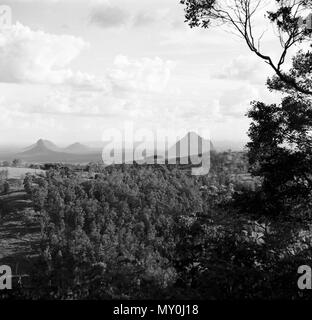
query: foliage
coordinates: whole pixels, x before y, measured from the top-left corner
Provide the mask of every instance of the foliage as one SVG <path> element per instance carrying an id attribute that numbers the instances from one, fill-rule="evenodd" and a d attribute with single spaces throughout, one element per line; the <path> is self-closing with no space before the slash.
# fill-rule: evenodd
<path id="1" fill-rule="evenodd" d="M 275 74 L 274 82 L 279 82 L 280 87 L 287 87 L 288 90 L 311 96 L 312 95 L 311 86 L 307 86 L 292 72 L 285 72 L 282 68 L 284 64 L 288 53 L 293 46 L 309 40 L 312 34 L 312 29 L 304 26 L 300 23 L 303 19 L 306 10 L 312 9 L 311 0 L 274 0 L 275 10 L 263 14 L 263 1 L 243 0 L 181 0 L 180 2 L 184 5 L 186 22 L 192 27 L 196 27 L 209 28 L 214 22 L 217 26 L 224 25 L 229 26 L 235 33 L 243 39 L 250 51 L 272 68 Z M 255 30 L 255 20 L 259 26 L 259 20 L 263 16 L 275 27 L 277 37 L 276 42 L 281 48 L 281 52 L 276 63 L 272 57 L 261 50 L 261 41 L 265 31 L 257 38 Z M 309 55 L 300 65 L 304 66 L 304 62 L 310 63 Z M 301 60 L 297 59 L 299 65 Z"/>
<path id="2" fill-rule="evenodd" d="M 44 217 L 44 237 L 42 243 L 42 255 L 53 286 L 57 287 L 60 294 L 64 294 L 67 288 L 75 288 L 84 284 L 84 288 L 96 287 L 99 292 L 92 290 L 93 294 L 108 297 L 131 297 L 136 293 L 143 296 L 146 291 L 164 289 L 176 279 L 176 273 L 170 261 L 175 247 L 175 242 L 173 229 L 175 221 L 179 216 L 202 211 L 202 202 L 193 180 L 186 178 L 174 179 L 180 172 L 167 174 L 160 170 L 155 172 L 149 168 L 138 171 L 134 169 L 125 172 L 115 171 L 92 180 L 83 182 L 69 173 L 52 171 L 48 173 L 45 183 L 38 181 L 40 187 L 29 182 L 30 178 L 25 181 L 26 190 L 30 192 L 36 208 L 41 210 Z"/>
<path id="3" fill-rule="evenodd" d="M 37 286 L 35 297 L 90 299 L 190 299 L 276 298 L 298 298 L 295 275 L 299 265 L 310 260 L 311 240 L 310 223 L 304 228 L 297 222 L 298 226 L 294 228 L 295 222 L 284 222 L 254 217 L 249 213 L 234 209 L 235 186 L 228 175 L 213 170 L 209 176 L 199 177 L 190 176 L 188 172 L 164 166 L 112 166 L 105 170 L 94 179 L 86 179 L 70 170 L 50 170 L 45 177 L 26 176 L 25 188 L 31 197 L 40 216 L 42 225 L 41 258 L 31 278 Z"/>
<path id="4" fill-rule="evenodd" d="M 280 105 L 266 105 L 260 102 L 254 102 L 252 110 L 249 111 L 248 116 L 253 119 L 249 132 L 251 141 L 248 145 L 249 149 L 249 159 L 251 166 L 251 170 L 253 174 L 263 177 L 263 188 L 268 197 L 277 204 L 281 201 L 285 202 L 288 198 L 292 206 L 295 199 L 297 203 L 311 202 L 312 180 L 312 151 L 311 147 L 312 139 L 310 133 L 312 122 L 312 115 L 311 102 L 293 97 L 286 97 Z"/>
<path id="5" fill-rule="evenodd" d="M 282 68 L 285 63 L 290 48 L 305 41 L 310 41 L 312 30 L 300 24 L 307 9 L 312 9 L 311 0 L 275 0 L 276 8 L 264 15 L 276 28 L 277 41 L 282 50 L 277 62 L 261 50 L 260 42 L 262 36 L 256 40 L 254 17 L 260 10 L 261 1 L 182 0 L 185 10 L 186 21 L 192 27 L 208 28 L 214 23 L 228 26 L 244 39 L 249 49 L 274 70 L 274 76 L 267 81 L 268 89 L 282 92 L 283 98 L 280 104 L 267 105 L 261 102 L 253 102 L 248 115 L 252 122 L 249 132 L 248 157 L 250 165 L 250 172 L 262 182 L 261 189 L 233 194 L 235 200 L 230 207 L 235 211 L 228 214 L 217 214 L 222 218 L 218 223 L 213 219 L 209 229 L 205 223 L 200 222 L 199 251 L 195 268 L 193 258 L 189 259 L 194 273 L 185 273 L 194 283 L 195 295 L 200 292 L 199 296 L 229 298 L 233 297 L 246 298 L 276 298 L 285 297 L 289 299 L 299 298 L 295 288 L 296 269 L 303 264 L 311 264 L 311 206 L 312 202 L 311 131 L 312 120 L 311 105 L 311 66 L 312 50 L 300 51 L 293 57 L 291 68 L 286 71 Z M 186 254 L 194 253 L 194 239 L 192 238 Z M 234 218 L 236 210 L 240 215 Z M 265 220 L 264 224 L 257 221 Z"/>
<path id="6" fill-rule="evenodd" d="M 19 159 L 14 159 L 12 162 L 12 166 L 15 167 L 17 167 L 21 165 L 22 161 Z"/>

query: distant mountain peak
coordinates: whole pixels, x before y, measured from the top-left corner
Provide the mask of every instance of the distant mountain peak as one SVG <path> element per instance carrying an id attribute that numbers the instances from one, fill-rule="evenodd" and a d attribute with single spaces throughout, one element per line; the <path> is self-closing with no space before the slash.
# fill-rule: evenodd
<path id="1" fill-rule="evenodd" d="M 195 132 L 195 131 L 191 131 L 187 133 L 186 136 L 191 137 L 197 137 L 201 138 L 203 137 L 199 136 L 200 135 Z"/>
<path id="2" fill-rule="evenodd" d="M 63 150 L 65 150 L 65 152 L 74 153 L 83 153 L 90 152 L 90 148 L 89 147 L 82 144 L 78 142 L 77 142 L 73 144 L 72 144 Z"/>
<path id="3" fill-rule="evenodd" d="M 59 152 L 60 150 L 60 148 L 58 147 L 52 142 L 48 140 L 43 139 L 39 139 L 36 143 L 26 148 L 26 149 L 23 151 L 28 153 L 30 152 L 34 152 L 38 153 L 46 151 L 54 151 Z"/>
<path id="4" fill-rule="evenodd" d="M 170 148 L 168 154 L 169 154 L 169 158 L 178 157 L 176 158 L 181 158 L 191 156 L 200 155 L 207 150 L 209 152 L 214 149 L 213 145 L 211 141 L 207 139 L 205 139 L 195 132 L 191 131 L 192 132 L 189 132 L 180 140 L 173 146 Z M 197 139 L 197 144 L 196 142 Z"/>
<path id="5" fill-rule="evenodd" d="M 87 148 L 88 147 L 84 145 L 79 142 L 76 142 L 74 143 L 67 147 L 67 148 L 74 147 L 83 147 Z"/>
<path id="6" fill-rule="evenodd" d="M 38 146 L 45 146 L 51 144 L 53 143 L 47 140 L 41 139 L 39 139 L 36 144 Z"/>

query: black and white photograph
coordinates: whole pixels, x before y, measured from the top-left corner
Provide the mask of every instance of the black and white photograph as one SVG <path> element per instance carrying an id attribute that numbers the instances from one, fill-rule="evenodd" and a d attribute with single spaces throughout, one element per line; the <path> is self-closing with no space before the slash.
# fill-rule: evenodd
<path id="1" fill-rule="evenodd" d="M 109 301 L 113 304 L 104 319 L 122 319 L 126 316 L 149 319 L 156 315 L 160 319 L 173 316 L 201 319 L 205 301 L 306 301 L 312 299 L 312 0 L 0 0 L 0 301 Z M 159 301 L 154 307 L 144 306 L 144 302 Z"/>

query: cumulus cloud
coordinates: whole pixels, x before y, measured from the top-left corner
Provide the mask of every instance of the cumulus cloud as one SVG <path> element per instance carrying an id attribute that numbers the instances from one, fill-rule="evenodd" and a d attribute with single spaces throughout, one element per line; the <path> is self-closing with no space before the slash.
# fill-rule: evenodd
<path id="1" fill-rule="evenodd" d="M 159 111 L 159 106 L 151 106 L 151 97 L 158 97 L 160 92 L 163 92 L 166 88 L 170 79 L 171 70 L 174 65 L 172 61 L 164 61 L 160 58 L 148 59 L 150 58 L 136 59 L 130 59 L 126 56 L 118 55 L 115 60 L 112 68 L 107 73 L 107 80 L 111 87 L 111 91 L 107 92 L 77 92 L 66 88 L 54 90 L 37 109 L 33 110 L 47 113 L 62 114 L 72 114 L 78 116 L 119 117 L 123 114 L 129 117 L 138 117 L 143 114 L 145 116 L 149 114 L 148 103 L 153 115 Z"/>
<path id="2" fill-rule="evenodd" d="M 114 123 L 123 117 L 130 119 L 150 119 L 163 118 L 164 113 L 159 111 L 159 97 L 167 88 L 175 62 L 164 60 L 158 57 L 133 59 L 123 55 L 118 55 L 113 62 L 111 67 L 100 77 L 91 74 L 73 70 L 69 64 L 89 45 L 82 39 L 67 35 L 55 35 L 40 31 L 35 31 L 18 23 L 9 28 L 3 29 L 0 33 L 0 84 L 4 89 L 6 101 L 1 103 L 0 107 L 1 121 L 6 124 L 6 128 L 14 127 L 14 123 L 22 129 L 26 126 L 31 127 L 33 121 L 33 129 L 37 128 L 38 132 L 46 132 L 46 127 L 50 130 L 64 130 L 59 126 L 62 122 L 64 129 L 73 127 L 73 119 L 86 118 L 91 123 L 101 120 L 113 119 Z M 19 90 L 20 94 L 16 94 L 16 88 L 25 88 L 30 86 L 31 90 Z M 43 94 L 37 95 L 32 92 L 34 89 Z"/>
<path id="3" fill-rule="evenodd" d="M 170 61 L 165 61 L 157 57 L 153 59 L 147 58 L 132 60 L 127 57 L 119 54 L 115 59 L 114 66 L 109 75 L 109 77 L 115 89 L 120 90 L 131 90 L 155 92 L 159 92 L 165 89 L 170 79 L 171 71 L 174 66 L 174 62 Z"/>
<path id="4" fill-rule="evenodd" d="M 83 40 L 79 38 L 67 35 L 55 35 L 39 31 L 34 31 L 27 27 L 18 23 L 9 28 L 3 29 L 0 33 L 0 82 L 11 83 L 27 83 L 71 86 L 81 90 L 94 91 L 99 91 L 109 93 L 114 89 L 118 90 L 159 92 L 165 88 L 168 83 L 174 63 L 170 61 L 165 61 L 159 58 L 145 58 L 134 60 L 122 55 L 118 55 L 115 60 L 111 69 L 103 77 L 99 77 L 86 73 L 72 70 L 69 66 L 71 62 L 75 59 L 88 44 Z"/>
<path id="5" fill-rule="evenodd" d="M 61 128 L 60 123 L 55 119 L 45 117 L 39 113 L 35 113 L 25 112 L 25 109 L 22 103 L 9 103 L 4 97 L 0 97 L 0 120 L 2 124 L 0 131 L 5 131 L 13 128 L 17 135 L 22 133 L 24 134 L 30 130 L 36 131 L 36 130 L 40 129 L 40 130 L 44 129 L 46 132 L 54 130 L 60 130 Z M 19 142 L 16 139 L 15 142 Z"/>
<path id="6" fill-rule="evenodd" d="M 21 91 L 21 95 L 11 95 L 8 90 L 5 95 L 10 98 L 10 105 L 23 105 L 23 109 L 17 111 L 29 114 L 58 115 L 68 115 L 78 117 L 115 117 L 119 118 L 123 115 L 131 118 L 132 117 L 138 118 L 142 114 L 146 115 L 150 114 L 148 110 L 150 108 L 153 114 L 158 112 L 158 105 L 154 103 L 159 100 L 159 93 L 165 90 L 170 78 L 170 71 L 173 63 L 169 61 L 164 61 L 160 58 L 150 59 L 146 58 L 134 60 L 124 56 L 117 56 L 111 70 L 108 70 L 105 79 L 111 89 L 107 90 L 76 90 L 77 87 L 67 86 L 45 86 L 47 91 L 45 94 L 39 95 L 30 94 L 28 90 Z M 5 87 L 11 86 L 8 84 L 1 85 Z M 29 103 L 24 103 L 29 100 Z M 78 86 L 79 82 L 75 84 Z"/>
<path id="7" fill-rule="evenodd" d="M 19 83 L 33 83 L 76 86 L 80 88 L 86 88 L 94 90 L 103 90 L 107 84 L 94 76 L 80 72 L 75 72 L 68 67 L 71 62 L 75 59 L 88 44 L 80 38 L 68 35 L 55 35 L 40 31 L 34 31 L 19 23 L 17 23 L 11 27 L 2 29 L 0 33 L 0 82 Z"/>

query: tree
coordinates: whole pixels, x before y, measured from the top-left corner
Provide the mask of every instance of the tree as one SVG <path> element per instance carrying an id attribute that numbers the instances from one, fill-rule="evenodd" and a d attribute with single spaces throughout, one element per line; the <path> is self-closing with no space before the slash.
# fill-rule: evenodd
<path id="1" fill-rule="evenodd" d="M 312 193 L 312 138 L 311 134 L 312 126 L 312 102 L 310 97 L 297 91 L 289 84 L 275 76 L 268 80 L 268 85 L 271 90 L 276 90 L 288 95 L 283 98 L 281 104 L 267 105 L 261 102 L 254 102 L 252 108 L 247 115 L 253 120 L 249 130 L 249 136 L 251 141 L 248 145 L 248 155 L 252 174 L 263 177 L 263 190 L 273 209 L 284 210 L 286 206 L 293 208 L 299 204 L 298 212 L 311 211 L 304 206 L 310 206 Z M 308 91 L 312 90 L 312 51 L 305 52 L 299 51 L 292 61 L 292 66 L 289 72 L 298 85 Z"/>
<path id="2" fill-rule="evenodd" d="M 15 167 L 19 167 L 17 166 L 21 165 L 22 161 L 19 159 L 15 159 L 12 161 L 12 165 Z"/>
<path id="3" fill-rule="evenodd" d="M 9 184 L 7 180 L 8 178 L 8 170 L 1 170 L 0 173 L 0 186 L 1 192 L 6 193 L 10 192 L 9 191 L 9 187 L 10 188 Z"/>
<path id="4" fill-rule="evenodd" d="M 305 91 L 311 91 L 312 85 L 312 81 L 311 77 L 312 71 L 312 51 L 303 52 L 301 49 L 292 59 L 292 66 L 288 72 L 288 74 L 291 79 L 295 79 L 296 84 Z M 272 90 L 276 90 L 284 92 L 292 95 L 300 93 L 291 83 L 283 82 L 279 77 L 275 76 L 267 80 L 268 87 Z"/>
<path id="5" fill-rule="evenodd" d="M 312 28 L 307 28 L 302 22 L 302 17 L 307 9 L 312 9 L 312 4 L 311 0 L 275 0 L 276 7 L 274 11 L 267 12 L 265 16 L 277 29 L 277 37 L 281 47 L 281 51 L 278 61 L 274 62 L 272 57 L 261 51 L 261 39 L 264 33 L 256 38 L 253 25 L 253 21 L 257 13 L 261 12 L 270 1 L 258 0 L 181 0 L 181 4 L 185 5 L 186 20 L 191 27 L 199 27 L 208 28 L 213 24 L 230 26 L 238 35 L 244 39 L 249 49 L 273 69 L 277 78 L 274 82 L 278 79 L 284 87 L 306 95 L 312 95 L 311 88 L 304 86 L 292 72 L 283 71 L 283 66 L 290 48 L 297 44 L 301 43 L 308 40 L 312 33 Z"/>
<path id="6" fill-rule="evenodd" d="M 8 178 L 8 170 L 0 170 L 0 179 L 1 183 L 2 181 L 6 181 Z"/>
<path id="7" fill-rule="evenodd" d="M 248 115 L 253 121 L 249 130 L 249 136 L 251 141 L 248 145 L 248 154 L 252 174 L 263 178 L 263 190 L 266 195 L 267 201 L 272 204 L 271 208 L 284 210 L 286 206 L 294 207 L 294 200 L 302 205 L 311 203 L 312 181 L 312 138 L 310 132 L 312 128 L 312 106 L 310 100 L 303 100 L 292 96 L 285 97 L 280 105 L 267 105 L 261 102 L 253 102 L 253 108 L 249 111 Z M 279 211 L 275 209 L 275 214 Z"/>
<path id="8" fill-rule="evenodd" d="M 3 167 L 9 167 L 10 165 L 11 164 L 7 161 L 4 161 L 2 164 Z"/>
<path id="9" fill-rule="evenodd" d="M 309 205 L 312 194 L 312 140 L 310 132 L 312 131 L 312 107 L 311 103 L 312 87 L 312 51 L 299 51 L 292 59 L 292 67 L 287 72 L 283 71 L 283 66 L 290 48 L 307 40 L 312 34 L 312 28 L 307 28 L 302 22 L 302 17 L 306 14 L 305 10 L 312 9 L 312 0 L 274 0 L 275 10 L 266 12 L 265 17 L 277 28 L 277 38 L 281 47 L 281 53 L 279 58 L 276 62 L 261 50 L 261 36 L 256 40 L 253 23 L 256 14 L 262 12 L 269 2 L 258 0 L 230 0 L 226 1 L 210 0 L 181 0 L 186 7 L 186 19 L 191 27 L 200 27 L 207 28 L 215 23 L 229 26 L 244 39 L 249 49 L 270 66 L 276 74 L 267 81 L 268 89 L 283 93 L 284 97 L 281 104 L 267 105 L 261 102 L 254 102 L 247 116 L 253 120 L 248 134 L 252 141 L 248 144 L 250 169 L 253 175 L 262 177 L 265 200 L 261 202 L 270 213 L 279 212 L 287 207 L 293 209 L 299 204 L 305 204 Z M 304 212 L 301 205 L 297 212 Z"/>

